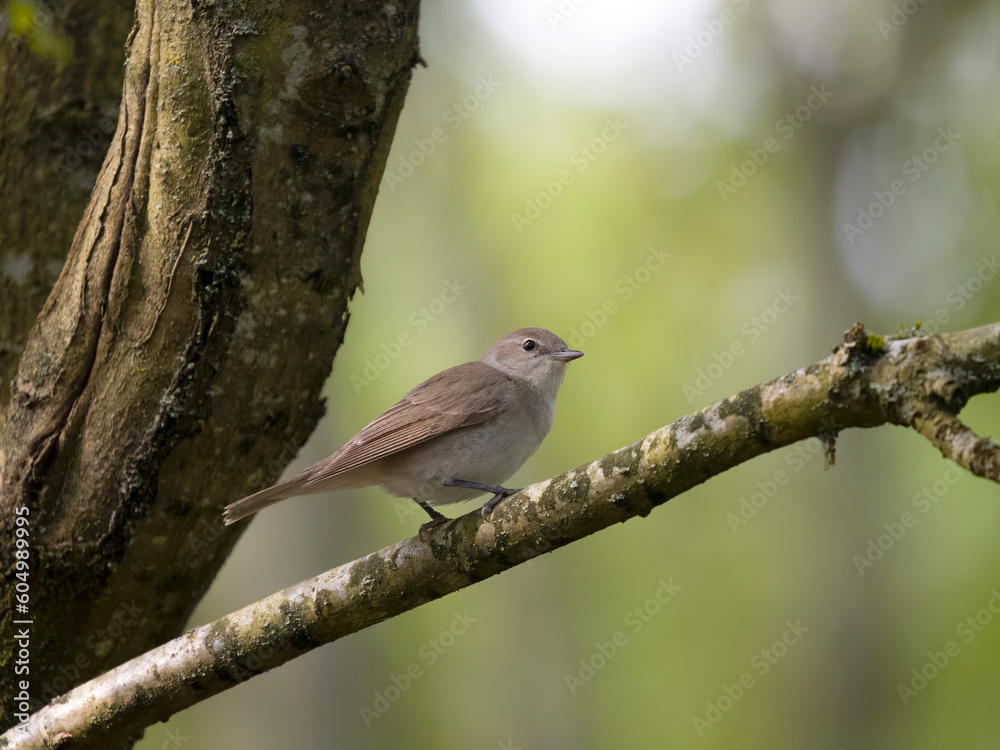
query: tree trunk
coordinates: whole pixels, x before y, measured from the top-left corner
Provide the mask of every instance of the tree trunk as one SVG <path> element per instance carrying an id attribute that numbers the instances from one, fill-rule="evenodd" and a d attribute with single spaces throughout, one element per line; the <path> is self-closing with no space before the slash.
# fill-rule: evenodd
<path id="1" fill-rule="evenodd" d="M 123 0 L 69 0 L 58 13 L 49 12 L 44 4 L 9 30 L 0 46 L 0 189 L 5 205 L 0 217 L 0 429 L 11 394 L 10 386 L 31 328 L 65 260 L 66 254 L 115 129 L 122 92 L 123 46 L 133 21 L 134 3 Z"/>
<path id="2" fill-rule="evenodd" d="M 28 604 L 3 608 L 2 694 L 16 688 L 14 628 L 28 628 L 32 708 L 179 633 L 245 525 L 224 528 L 218 514 L 226 503 L 274 481 L 324 413 L 320 393 L 347 324 L 347 305 L 360 281 L 360 254 L 385 160 L 417 55 L 417 0 L 387 6 L 347 1 L 321 7 L 310 2 L 219 4 L 140 0 L 128 46 L 123 99 L 116 131 L 64 267 L 24 346 L 0 442 L 0 542 L 7 589 L 27 582 Z M 15 570 L 17 518 L 27 518 L 28 571 Z M 5 712 L 4 728 L 16 722 Z"/>

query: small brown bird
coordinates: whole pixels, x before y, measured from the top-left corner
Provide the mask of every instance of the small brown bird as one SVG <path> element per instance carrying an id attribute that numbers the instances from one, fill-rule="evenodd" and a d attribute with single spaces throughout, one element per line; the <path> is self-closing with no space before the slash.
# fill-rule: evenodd
<path id="1" fill-rule="evenodd" d="M 419 528 L 421 533 L 450 520 L 429 506 L 463 501 L 485 492 L 494 495 L 481 509 L 485 520 L 502 499 L 519 491 L 500 486 L 536 451 L 551 427 L 557 392 L 563 380 L 567 363 L 584 355 L 569 348 L 561 338 L 542 328 L 521 328 L 504 336 L 479 360 L 452 367 L 421 383 L 357 434 L 344 447 L 290 479 L 228 505 L 223 512 L 228 525 L 285 498 L 334 490 L 380 485 L 388 494 L 411 498 L 432 517 Z"/>

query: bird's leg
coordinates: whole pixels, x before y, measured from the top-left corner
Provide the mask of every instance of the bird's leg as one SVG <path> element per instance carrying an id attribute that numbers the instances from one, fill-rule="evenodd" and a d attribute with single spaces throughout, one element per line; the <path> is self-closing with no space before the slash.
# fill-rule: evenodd
<path id="1" fill-rule="evenodd" d="M 445 523 L 451 519 L 438 512 L 432 508 L 424 501 L 419 499 L 413 498 L 416 503 L 424 510 L 428 513 L 432 520 L 421 525 L 418 532 L 419 538 L 423 541 L 425 532 L 433 529 Z"/>
<path id="2" fill-rule="evenodd" d="M 490 522 L 490 517 L 495 507 L 504 499 L 521 491 L 522 488 L 516 489 L 500 488 L 490 500 L 486 502 L 482 508 L 482 516 L 486 522 Z"/>
<path id="3" fill-rule="evenodd" d="M 494 493 L 493 497 L 485 503 L 482 509 L 482 517 L 488 522 L 493 509 L 504 499 L 521 491 L 524 488 L 516 489 L 511 489 L 496 485 L 485 484 L 462 480 L 453 479 L 442 481 L 443 485 L 477 490 L 483 492 L 489 492 Z"/>

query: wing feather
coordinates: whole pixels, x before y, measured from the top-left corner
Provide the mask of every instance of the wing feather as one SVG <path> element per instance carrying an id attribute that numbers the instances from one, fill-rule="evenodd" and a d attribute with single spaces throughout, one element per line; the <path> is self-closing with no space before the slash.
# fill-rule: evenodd
<path id="1" fill-rule="evenodd" d="M 508 376 L 479 361 L 475 361 L 454 367 L 436 375 L 416 387 L 362 430 L 341 449 L 315 466 L 303 486 L 308 486 L 411 447 L 451 430 L 484 422 L 497 414 L 514 388 Z"/>

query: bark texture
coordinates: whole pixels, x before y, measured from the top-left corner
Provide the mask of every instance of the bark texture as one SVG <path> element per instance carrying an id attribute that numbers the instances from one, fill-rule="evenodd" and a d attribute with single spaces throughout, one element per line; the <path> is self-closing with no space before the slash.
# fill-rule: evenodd
<path id="1" fill-rule="evenodd" d="M 319 6 L 308 1 L 209 4 L 176 0 L 140 0 L 128 44 L 123 97 L 116 131 L 61 273 L 24 346 L 0 443 L 0 549 L 7 589 L 19 580 L 14 566 L 17 517 L 28 519 L 30 598 L 24 610 L 2 609 L 0 693 L 12 695 L 13 620 L 30 620 L 32 708 L 179 633 L 239 535 L 239 527 L 224 528 L 219 512 L 226 503 L 271 483 L 312 431 L 324 408 L 319 395 L 346 327 L 348 302 L 361 281 L 359 259 L 382 171 L 417 56 L 418 0 L 386 5 L 347 0 Z M 5 700 L 4 728 L 15 723 Z"/>
<path id="2" fill-rule="evenodd" d="M 134 3 L 127 0 L 69 0 L 64 3 L 39 3 L 32 14 L 23 11 L 0 23 L 0 194 L 4 199 L 4 210 L 0 212 L 0 429 L 12 394 L 10 386 L 31 328 L 56 279 L 114 133 L 122 91 L 124 44 L 133 22 Z"/>
<path id="3" fill-rule="evenodd" d="M 57 746 L 60 737 L 72 738 L 74 748 L 98 748 L 324 644 L 478 582 L 607 527 L 650 512 L 685 491 L 752 458 L 810 437 L 821 437 L 831 463 L 836 436 L 842 429 L 894 424 L 908 427 L 929 438 L 941 452 L 978 476 L 1000 483 L 1000 445 L 963 427 L 957 416 L 970 397 L 1000 389 L 1000 324 L 934 337 L 910 337 L 886 342 L 855 325 L 829 358 L 748 390 L 678 420 L 598 460 L 528 488 L 501 503 L 487 523 L 476 510 L 433 531 L 427 543 L 412 537 L 273 595 L 213 623 L 195 629 L 81 687 L 31 717 L 21 736 L 10 732 L 5 737 L 24 750 Z"/>

